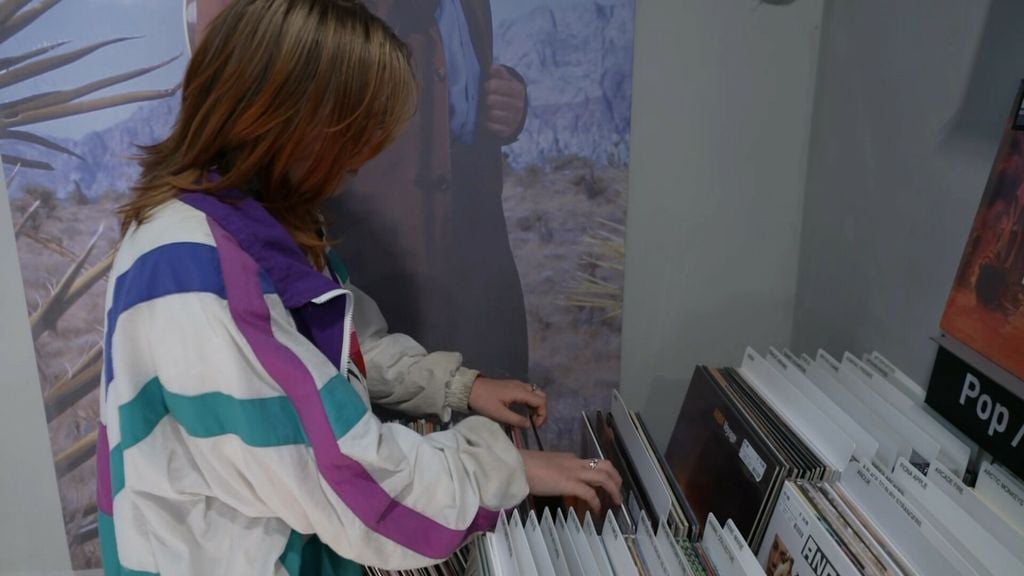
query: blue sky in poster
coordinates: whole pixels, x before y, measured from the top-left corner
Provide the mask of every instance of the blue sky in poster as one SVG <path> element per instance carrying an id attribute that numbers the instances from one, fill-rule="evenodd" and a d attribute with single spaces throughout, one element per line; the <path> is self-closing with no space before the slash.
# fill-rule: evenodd
<path id="1" fill-rule="evenodd" d="M 516 17 L 542 5 L 553 6 L 582 3 L 581 0 L 491 0 L 493 20 L 496 24 L 503 20 Z M 598 4 L 617 3 L 610 1 L 597 1 Z"/>
<path id="2" fill-rule="evenodd" d="M 69 88 L 112 74 L 156 63 L 181 54 L 180 58 L 169 66 L 125 84 L 99 92 L 97 96 L 128 90 L 168 88 L 176 84 L 183 74 L 186 64 L 182 0 L 64 0 L 31 26 L 0 46 L 0 57 L 17 54 L 48 43 L 65 40 L 72 41 L 65 49 L 71 49 L 101 40 L 125 36 L 142 36 L 138 39 L 107 47 L 59 71 L 30 80 L 4 90 L 0 100 L 15 99 L 32 93 Z M 129 105 L 85 115 L 32 126 L 32 130 L 44 134 L 69 138 L 79 138 L 90 131 L 103 128 L 129 117 L 137 106 Z M 495 23 L 519 16 L 541 5 L 552 6 L 583 3 L 587 0 L 491 0 Z"/>
<path id="3" fill-rule="evenodd" d="M 65 0 L 0 47 L 0 56 L 14 55 L 55 41 L 70 40 L 65 50 L 83 46 L 91 42 L 125 36 L 142 36 L 138 39 L 107 47 L 59 71 L 30 80 L 4 90 L 0 100 L 14 99 L 31 93 L 70 88 L 109 75 L 157 63 L 182 53 L 180 58 L 166 67 L 128 83 L 96 94 L 101 95 L 127 90 L 169 88 L 181 80 L 186 64 L 182 0 Z M 130 105 L 76 117 L 32 126 L 33 131 L 58 136 L 76 138 L 92 130 L 104 127 L 128 117 L 136 107 Z"/>

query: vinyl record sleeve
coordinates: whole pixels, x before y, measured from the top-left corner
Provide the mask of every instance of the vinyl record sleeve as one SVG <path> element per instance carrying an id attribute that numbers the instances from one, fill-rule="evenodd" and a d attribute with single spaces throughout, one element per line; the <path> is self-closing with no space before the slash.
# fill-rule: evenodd
<path id="1" fill-rule="evenodd" d="M 771 492 L 772 484 L 779 471 L 780 463 L 771 457 L 772 452 L 754 426 L 728 398 L 720 386 L 705 367 L 696 367 L 665 455 L 666 460 L 686 499 L 693 508 L 699 524 L 703 526 L 709 513 L 733 519 L 744 534 L 751 534 L 759 511 Z"/>

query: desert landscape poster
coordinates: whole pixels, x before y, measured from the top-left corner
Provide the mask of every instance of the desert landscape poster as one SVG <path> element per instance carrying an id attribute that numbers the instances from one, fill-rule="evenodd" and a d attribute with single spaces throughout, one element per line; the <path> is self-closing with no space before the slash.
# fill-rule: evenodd
<path id="1" fill-rule="evenodd" d="M 120 235 L 115 210 L 127 198 L 138 170 L 133 158 L 138 146 L 157 142 L 166 135 L 176 117 L 181 79 L 188 61 L 188 19 L 195 16 L 193 0 L 35 0 L 12 12 L 0 10 L 0 27 L 11 33 L 2 38 L 0 65 L 10 81 L 0 86 L 0 106 L 5 110 L 0 143 L 39 374 L 72 561 L 76 570 L 100 567 L 95 498 L 95 454 L 107 276 Z M 491 0 L 494 62 L 516 69 L 526 86 L 529 104 L 518 138 L 501 148 L 502 209 L 524 299 L 529 351 L 529 379 L 549 392 L 552 419 L 541 432 L 547 447 L 573 449 L 579 445 L 579 411 L 605 407 L 618 383 L 631 97 L 634 0 Z"/>

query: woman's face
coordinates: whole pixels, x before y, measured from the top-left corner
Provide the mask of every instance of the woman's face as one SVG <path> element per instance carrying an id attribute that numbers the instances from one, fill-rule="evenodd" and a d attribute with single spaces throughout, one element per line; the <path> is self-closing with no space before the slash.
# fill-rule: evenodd
<path id="1" fill-rule="evenodd" d="M 770 576 L 790 576 L 792 565 L 792 559 L 788 550 L 776 534 L 773 542 L 768 557 L 766 565 L 766 573 Z"/>

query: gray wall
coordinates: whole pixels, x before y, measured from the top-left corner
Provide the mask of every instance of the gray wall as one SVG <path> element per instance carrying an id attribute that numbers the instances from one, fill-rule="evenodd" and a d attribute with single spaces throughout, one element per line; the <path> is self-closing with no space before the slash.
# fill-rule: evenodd
<path id="1" fill-rule="evenodd" d="M 808 172 L 793 343 L 797 349 L 812 352 L 822 345 L 834 353 L 878 349 L 925 386 L 935 350 L 928 338 L 938 333 L 939 320 L 1019 80 L 1024 76 L 1024 3 L 1013 1 L 918 0 L 914 1 L 857 0 L 830 3 L 825 15 Z"/>
<path id="2" fill-rule="evenodd" d="M 48 432 L 46 425 L 33 348 L 29 332 L 22 281 L 15 245 L 10 211 L 4 179 L 0 176 L 0 316 L 5 324 L 0 331 L 0 459 L 0 576 L 57 574 L 71 569 L 66 543 Z"/>
<path id="3" fill-rule="evenodd" d="M 695 363 L 737 363 L 747 343 L 761 347 L 788 342 L 791 334 L 807 154 L 822 6 L 821 0 L 803 0 L 781 7 L 759 4 L 757 0 L 637 0 L 634 82 L 621 391 L 629 404 L 639 409 L 663 446 L 676 417 Z"/>

